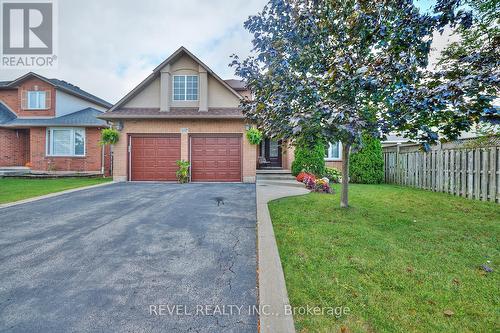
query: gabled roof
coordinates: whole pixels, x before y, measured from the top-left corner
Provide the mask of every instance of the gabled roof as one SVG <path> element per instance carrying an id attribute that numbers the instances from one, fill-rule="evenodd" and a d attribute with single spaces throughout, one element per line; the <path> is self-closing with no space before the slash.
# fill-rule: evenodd
<path id="1" fill-rule="evenodd" d="M 226 82 L 222 79 L 205 64 L 193 54 L 183 46 L 182 46 L 156 67 L 151 74 L 147 77 L 138 85 L 126 95 L 115 104 L 108 112 L 112 112 L 114 110 L 118 108 L 127 102 L 137 94 L 151 82 L 159 76 L 162 68 L 172 62 L 183 54 L 186 54 L 202 67 L 225 87 L 230 91 L 237 97 L 241 99 L 243 97 Z"/>
<path id="2" fill-rule="evenodd" d="M 34 77 L 54 86 L 55 88 L 65 92 L 81 98 L 106 108 L 110 108 L 112 104 L 94 95 L 89 93 L 70 83 L 62 80 L 52 78 L 50 79 L 35 73 L 30 72 L 12 81 L 4 81 L 0 82 L 0 89 L 12 89 L 24 81 L 30 78 Z"/>
<path id="3" fill-rule="evenodd" d="M 103 112 L 90 107 L 85 109 L 62 116 L 53 118 L 17 118 L 15 117 L 3 123 L 0 120 L 0 127 L 26 127 L 49 126 L 70 126 L 93 127 L 106 127 L 106 121 L 97 118 L 97 116 L 102 114 Z M 0 102 L 0 118 L 1 116 L 1 108 L 2 104 Z"/>

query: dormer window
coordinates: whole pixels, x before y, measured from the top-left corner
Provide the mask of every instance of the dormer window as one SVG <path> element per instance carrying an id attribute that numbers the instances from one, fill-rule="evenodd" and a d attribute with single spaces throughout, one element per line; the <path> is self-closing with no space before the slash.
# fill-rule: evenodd
<path id="1" fill-rule="evenodd" d="M 37 110 L 46 109 L 46 91 L 28 91 L 27 94 L 27 108 L 31 110 Z"/>
<path id="2" fill-rule="evenodd" d="M 198 101 L 198 75 L 173 75 L 173 101 Z"/>

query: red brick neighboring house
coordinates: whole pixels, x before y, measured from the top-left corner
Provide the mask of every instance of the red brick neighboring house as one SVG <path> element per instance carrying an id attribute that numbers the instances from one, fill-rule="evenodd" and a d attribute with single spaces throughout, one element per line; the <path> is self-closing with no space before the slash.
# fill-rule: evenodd
<path id="1" fill-rule="evenodd" d="M 49 79 L 31 72 L 12 81 L 0 82 L 0 167 L 27 166 L 36 171 L 108 172 L 110 167 L 110 155 L 108 149 L 103 149 L 99 144 L 101 129 L 107 126 L 105 121 L 95 118 L 111 106 L 111 104 L 67 82 L 56 79 Z"/>

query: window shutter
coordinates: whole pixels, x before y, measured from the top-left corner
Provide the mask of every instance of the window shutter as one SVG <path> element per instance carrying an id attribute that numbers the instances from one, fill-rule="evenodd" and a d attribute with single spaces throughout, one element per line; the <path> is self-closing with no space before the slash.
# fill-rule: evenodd
<path id="1" fill-rule="evenodd" d="M 22 90 L 21 93 L 21 109 L 26 110 L 24 109 L 28 109 L 27 92 L 26 90 Z"/>
<path id="2" fill-rule="evenodd" d="M 51 91 L 45 91 L 46 99 L 45 103 L 45 107 L 46 109 L 50 109 L 51 107 Z"/>

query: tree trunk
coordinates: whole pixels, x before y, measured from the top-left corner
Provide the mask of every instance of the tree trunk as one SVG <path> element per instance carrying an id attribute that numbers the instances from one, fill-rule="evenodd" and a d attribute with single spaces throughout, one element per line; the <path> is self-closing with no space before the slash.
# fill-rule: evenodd
<path id="1" fill-rule="evenodd" d="M 349 159 L 351 143 L 346 143 L 342 145 L 342 181 L 341 198 L 340 207 L 343 208 L 347 208 L 348 206 L 348 196 L 349 174 Z"/>

